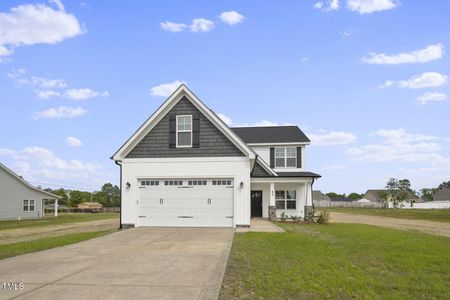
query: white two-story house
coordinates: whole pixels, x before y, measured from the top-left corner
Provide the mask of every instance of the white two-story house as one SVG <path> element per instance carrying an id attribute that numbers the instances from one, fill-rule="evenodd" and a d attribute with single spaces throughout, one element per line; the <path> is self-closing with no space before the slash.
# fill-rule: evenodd
<path id="1" fill-rule="evenodd" d="M 210 109 L 184 85 L 181 85 L 120 148 L 111 158 L 120 166 L 121 190 L 121 225 L 128 226 L 228 227 L 249 226 L 251 218 L 260 217 L 274 219 L 281 215 L 305 217 L 312 208 L 312 185 L 319 175 L 306 170 L 306 150 L 309 140 L 297 126 L 255 127 L 230 128 Z"/>

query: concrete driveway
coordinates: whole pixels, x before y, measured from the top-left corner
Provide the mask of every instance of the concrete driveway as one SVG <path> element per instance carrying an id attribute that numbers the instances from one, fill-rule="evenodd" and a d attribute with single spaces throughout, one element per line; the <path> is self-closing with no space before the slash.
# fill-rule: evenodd
<path id="1" fill-rule="evenodd" d="M 11 258 L 0 260 L 0 299 L 205 299 L 217 299 L 230 250 L 234 229 L 210 228 L 141 228 L 127 230 L 75 244 Z M 4 290 L 1 284 L 7 282 L 24 283 L 24 289 L 16 291 Z"/>

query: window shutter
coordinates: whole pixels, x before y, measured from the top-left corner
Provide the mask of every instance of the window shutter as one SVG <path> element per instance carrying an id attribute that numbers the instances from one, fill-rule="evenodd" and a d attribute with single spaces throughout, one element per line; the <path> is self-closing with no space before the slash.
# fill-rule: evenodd
<path id="1" fill-rule="evenodd" d="M 297 147 L 297 168 L 302 168 L 302 147 Z"/>
<path id="2" fill-rule="evenodd" d="M 270 167 L 273 168 L 275 167 L 274 158 L 275 154 L 275 150 L 272 146 L 270 149 Z"/>
<path id="3" fill-rule="evenodd" d="M 176 116 L 174 115 L 170 115 L 169 118 L 169 148 L 176 148 Z"/>
<path id="4" fill-rule="evenodd" d="M 193 118 L 193 135 L 192 139 L 193 143 L 192 144 L 193 148 L 199 148 L 200 140 L 200 116 L 198 115 L 194 115 Z"/>

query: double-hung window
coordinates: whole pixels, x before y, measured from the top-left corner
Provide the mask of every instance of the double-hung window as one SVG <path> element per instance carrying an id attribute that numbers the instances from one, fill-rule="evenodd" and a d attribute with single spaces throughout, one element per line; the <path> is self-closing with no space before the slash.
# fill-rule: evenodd
<path id="1" fill-rule="evenodd" d="M 176 145 L 178 148 L 185 147 L 192 147 L 192 115 L 180 115 L 176 117 Z"/>
<path id="2" fill-rule="evenodd" d="M 297 151 L 296 147 L 277 147 L 279 148 L 275 148 L 275 167 L 278 168 L 295 168 L 297 164 Z"/>
<path id="3" fill-rule="evenodd" d="M 35 200 L 23 200 L 23 211 L 26 212 L 31 212 L 35 211 Z"/>
<path id="4" fill-rule="evenodd" d="M 296 209 L 296 190 L 280 190 L 276 191 L 276 208 L 279 209 L 285 210 L 286 209 Z"/>

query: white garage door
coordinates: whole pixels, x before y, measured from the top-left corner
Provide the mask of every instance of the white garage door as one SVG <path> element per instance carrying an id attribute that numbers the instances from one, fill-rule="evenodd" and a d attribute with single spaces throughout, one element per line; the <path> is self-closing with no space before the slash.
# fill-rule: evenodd
<path id="1" fill-rule="evenodd" d="M 167 226 L 190 227 L 233 227 L 233 181 L 230 179 L 140 179 L 140 196 L 138 202 L 138 219 L 139 226 Z"/>

